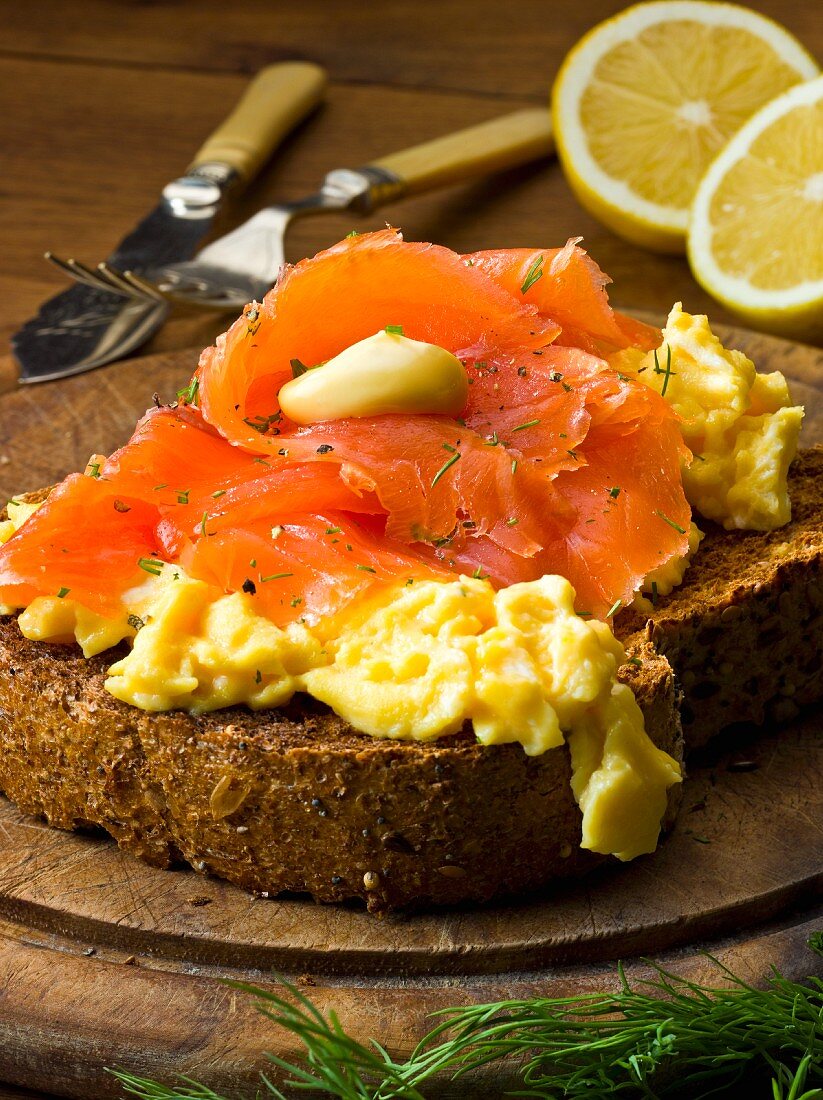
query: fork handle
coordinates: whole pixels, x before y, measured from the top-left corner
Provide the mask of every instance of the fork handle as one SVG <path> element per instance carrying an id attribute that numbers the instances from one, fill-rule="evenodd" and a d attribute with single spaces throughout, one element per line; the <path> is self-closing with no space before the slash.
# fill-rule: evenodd
<path id="1" fill-rule="evenodd" d="M 412 194 L 489 175 L 502 170 L 516 167 L 552 154 L 554 146 L 548 108 L 527 108 L 386 156 L 372 162 L 366 168 L 389 174 L 396 182 L 375 187 L 370 197 L 374 206 L 405 194 Z"/>
<path id="2" fill-rule="evenodd" d="M 220 164 L 228 166 L 246 183 L 254 177 L 288 133 L 321 102 L 326 88 L 327 76 L 323 68 L 308 62 L 288 62 L 268 66 L 258 73 L 233 111 L 209 137 L 194 158 L 190 170 L 206 164 Z"/>

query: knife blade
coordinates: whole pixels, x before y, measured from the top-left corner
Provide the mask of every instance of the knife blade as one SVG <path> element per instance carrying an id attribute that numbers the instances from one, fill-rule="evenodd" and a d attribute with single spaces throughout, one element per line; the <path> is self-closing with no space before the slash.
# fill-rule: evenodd
<path id="1" fill-rule="evenodd" d="M 141 274 L 161 264 L 191 259 L 210 230 L 227 194 L 252 179 L 286 135 L 322 100 L 327 80 L 324 70 L 311 63 L 291 62 L 269 66 L 257 75 L 234 110 L 199 150 L 186 174 L 164 187 L 158 205 L 124 238 L 107 260 L 113 267 Z M 12 338 L 12 348 L 20 367 L 20 383 L 32 383 L 57 379 L 90 370 L 129 353 L 146 341 L 164 322 L 171 306 L 163 299 L 136 298 L 78 283 L 43 303 L 35 317 L 24 324 Z"/>

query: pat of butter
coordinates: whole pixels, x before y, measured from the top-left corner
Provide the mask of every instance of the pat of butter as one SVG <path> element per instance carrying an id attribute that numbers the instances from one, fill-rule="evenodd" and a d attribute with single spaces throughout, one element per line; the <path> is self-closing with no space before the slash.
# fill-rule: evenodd
<path id="1" fill-rule="evenodd" d="M 278 400 L 283 413 L 296 423 L 304 425 L 350 417 L 367 417 L 390 414 L 439 414 L 456 416 L 464 409 L 468 395 L 468 381 L 465 368 L 457 357 L 442 347 L 408 338 L 398 333 L 382 331 L 351 346 L 329 361 L 287 382 L 279 391 Z"/>

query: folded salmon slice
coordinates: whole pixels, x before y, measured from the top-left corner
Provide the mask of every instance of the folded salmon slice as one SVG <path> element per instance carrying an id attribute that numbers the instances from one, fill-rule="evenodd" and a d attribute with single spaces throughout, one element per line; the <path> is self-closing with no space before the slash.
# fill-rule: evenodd
<path id="1" fill-rule="evenodd" d="M 202 357 L 186 404 L 153 410 L 139 423 L 132 440 L 101 467 L 99 479 L 73 477 L 0 553 L 0 602 L 19 603 L 70 585 L 73 597 L 95 609 L 112 608 L 139 576 L 139 558 L 159 555 L 227 591 L 250 590 L 262 611 L 280 623 L 303 617 L 315 621 L 382 585 L 464 572 L 488 577 L 499 586 L 557 572 L 572 580 L 581 611 L 602 616 L 618 601 L 627 602 L 646 574 L 686 549 L 690 514 L 678 473 L 684 452 L 674 414 L 653 390 L 620 377 L 599 355 L 605 348 L 656 343 L 655 330 L 620 317 L 608 305 L 603 274 L 574 242 L 555 250 L 506 250 L 461 257 L 439 246 L 405 242 L 391 230 L 351 238 L 290 269 L 262 304 L 252 306 Z M 355 418 L 298 427 L 278 409 L 279 386 L 292 377 L 292 359 L 311 368 L 389 324 L 403 326 L 404 335 L 445 346 L 463 361 L 470 381 L 468 402 L 460 418 L 420 415 Z M 77 568 L 65 572 L 67 554 Z"/>
<path id="2" fill-rule="evenodd" d="M 490 277 L 519 301 L 536 305 L 541 314 L 552 318 L 562 327 L 557 343 L 578 347 L 595 354 L 605 354 L 631 345 L 651 350 L 662 342 L 660 330 L 617 312 L 610 306 L 605 288 L 611 280 L 579 245 L 580 238 L 571 238 L 563 248 L 547 249 L 523 248 L 488 250 L 468 255 L 465 259 Z"/>

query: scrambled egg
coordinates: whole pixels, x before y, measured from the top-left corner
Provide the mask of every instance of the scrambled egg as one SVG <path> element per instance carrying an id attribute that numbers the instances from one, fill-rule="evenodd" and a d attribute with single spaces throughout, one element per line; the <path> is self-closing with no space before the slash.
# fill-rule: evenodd
<path id="1" fill-rule="evenodd" d="M 687 499 L 702 515 L 723 525 L 727 529 L 772 530 L 786 524 L 792 516 L 787 484 L 788 467 L 796 454 L 803 413 L 802 407 L 792 406 L 786 380 L 780 372 L 758 375 L 752 362 L 742 352 L 726 349 L 712 332 L 707 317 L 684 313 L 679 303 L 673 307 L 663 333 L 663 343 L 656 353 L 644 354 L 632 349 L 612 357 L 612 365 L 623 371 L 636 373 L 638 379 L 661 393 L 681 418 L 681 429 L 685 443 L 693 453 L 693 461 L 682 473 Z"/>
<path id="2" fill-rule="evenodd" d="M 519 741 L 528 755 L 538 755 L 569 740 L 572 764 L 572 789 L 583 815 L 583 847 L 626 859 L 655 850 L 668 787 L 681 780 L 677 762 L 654 746 L 644 731 L 643 716 L 630 689 L 616 682 L 616 672 L 625 652 L 605 623 L 581 619 L 574 611 L 574 590 L 563 577 L 545 576 L 539 580 L 512 586 L 496 593 L 488 582 L 464 577 L 455 582 L 427 582 L 401 590 L 383 607 L 368 612 L 340 633 L 331 663 L 308 671 L 302 678 L 306 689 L 360 729 L 375 736 L 427 740 L 454 732 L 470 719 L 479 742 L 488 745 Z"/>
<path id="3" fill-rule="evenodd" d="M 300 674 L 323 659 L 321 643 L 300 623 L 281 629 L 255 611 L 251 596 L 241 593 L 226 595 L 208 583 L 190 578 L 174 566 L 165 565 L 129 654 L 110 668 L 105 687 L 117 698 L 148 711 L 183 709 L 198 713 L 244 703 L 255 709 L 276 707 L 288 701 L 301 686 Z"/>

